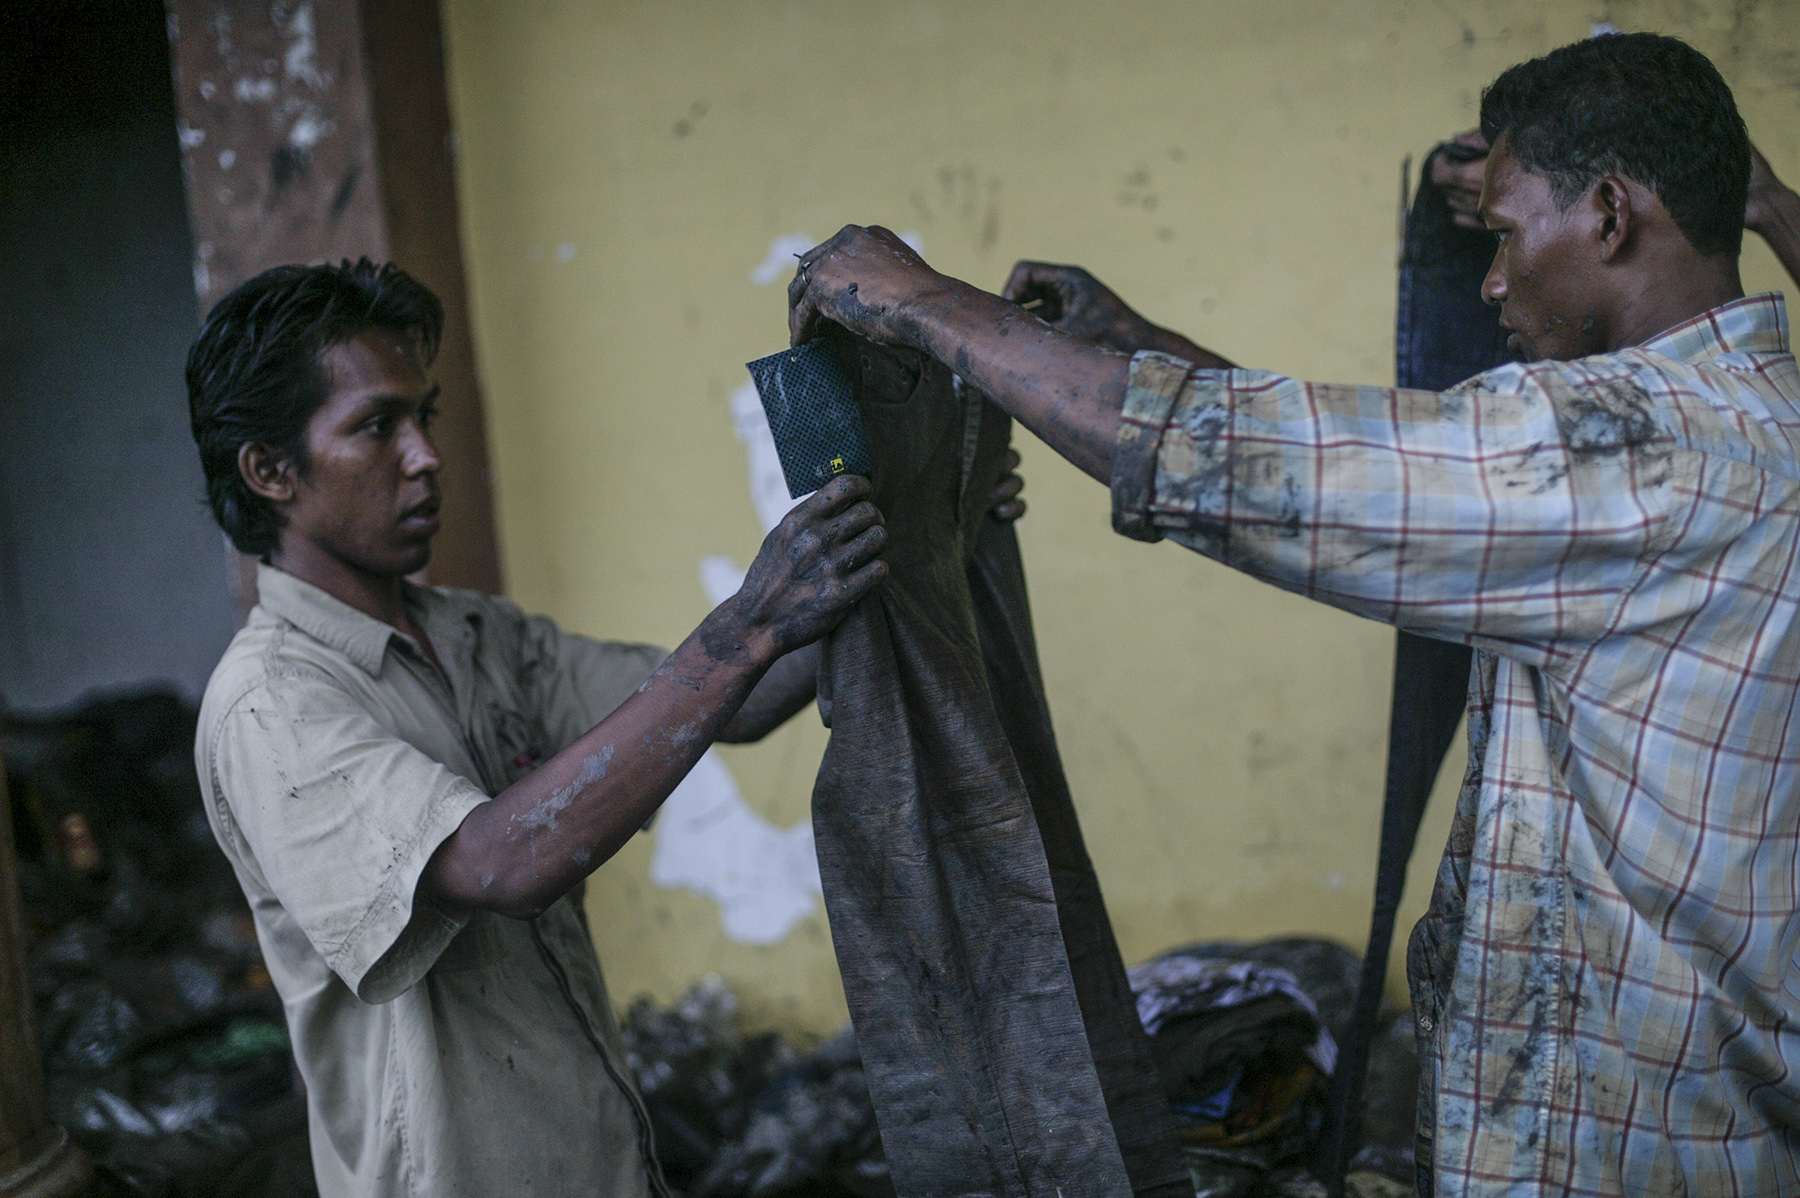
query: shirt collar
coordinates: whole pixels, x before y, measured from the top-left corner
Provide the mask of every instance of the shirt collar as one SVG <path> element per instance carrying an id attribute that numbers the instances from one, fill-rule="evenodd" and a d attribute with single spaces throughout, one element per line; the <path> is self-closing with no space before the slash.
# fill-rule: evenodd
<path id="1" fill-rule="evenodd" d="M 380 671 L 389 642 L 394 638 L 406 640 L 396 629 L 340 601 L 322 589 L 263 562 L 257 569 L 258 605 L 274 617 L 286 621 L 326 645 L 337 650 L 369 674 L 376 675 Z"/>
<path id="2" fill-rule="evenodd" d="M 1643 350 L 1690 362 L 1730 353 L 1790 353 L 1787 317 L 1782 292 L 1767 292 L 1742 298 L 1705 312 L 1660 334 L 1642 345 Z"/>

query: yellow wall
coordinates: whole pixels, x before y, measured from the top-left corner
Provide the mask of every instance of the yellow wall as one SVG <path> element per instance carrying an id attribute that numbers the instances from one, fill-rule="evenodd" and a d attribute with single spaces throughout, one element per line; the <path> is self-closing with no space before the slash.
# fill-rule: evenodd
<path id="1" fill-rule="evenodd" d="M 1594 20 L 1685 35 L 1716 58 L 1778 171 L 1800 177 L 1800 3 L 1748 5 L 1275 0 L 1155 3 L 785 0 L 720 3 L 444 0 L 465 224 L 510 592 L 579 631 L 673 644 L 707 611 L 695 567 L 705 553 L 751 558 L 759 537 L 726 404 L 746 361 L 785 344 L 783 290 L 748 281 L 775 236 L 803 230 L 822 240 L 846 221 L 917 230 L 934 266 L 993 289 L 1021 256 L 1083 263 L 1153 317 L 1245 363 L 1341 381 L 1390 382 L 1399 161 L 1472 122 L 1480 87 L 1506 65 L 1586 34 Z M 1032 509 L 1022 528 L 1050 697 L 1086 832 L 1128 961 L 1194 938 L 1314 931 L 1361 943 L 1372 888 L 1393 634 L 1253 583 L 1173 546 L 1141 546 L 1110 534 L 1106 493 L 1021 433 Z M 752 1017 L 823 1032 L 843 1020 L 842 1000 L 822 912 L 769 949 L 731 943 L 710 900 L 650 884 L 645 836 L 594 876 L 588 905 L 616 998 L 671 995 L 710 969 L 736 983 Z M 723 751 L 751 806 L 782 827 L 803 819 L 825 733 L 806 715 L 762 745 Z M 1422 910 L 1455 788 L 1446 777 L 1413 870 L 1405 926 Z M 1778 269 L 1759 243 L 1745 259 L 1752 290 L 1780 285 Z"/>

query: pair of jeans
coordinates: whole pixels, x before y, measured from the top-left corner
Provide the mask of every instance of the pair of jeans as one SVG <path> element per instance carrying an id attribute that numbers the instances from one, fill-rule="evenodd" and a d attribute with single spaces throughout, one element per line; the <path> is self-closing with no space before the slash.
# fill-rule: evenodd
<path id="1" fill-rule="evenodd" d="M 887 1159 L 898 1194 L 1069 1198 L 1092 1195 L 1191 1196 L 1192 1190 L 1058 756 L 1039 670 L 1014 530 L 987 514 L 1010 438 L 1010 418 L 932 359 L 839 335 L 835 343 L 857 396 L 873 461 L 874 500 L 887 522 L 889 577 L 826 639 L 820 673 L 820 706 L 833 732 L 814 790 L 814 831 L 832 935 Z"/>

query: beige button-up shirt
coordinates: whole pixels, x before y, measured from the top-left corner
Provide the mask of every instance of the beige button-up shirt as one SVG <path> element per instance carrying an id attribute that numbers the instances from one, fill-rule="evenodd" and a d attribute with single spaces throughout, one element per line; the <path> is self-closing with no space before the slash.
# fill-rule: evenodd
<path id="1" fill-rule="evenodd" d="M 415 893 L 429 856 L 470 812 L 605 717 L 649 676 L 665 655 L 660 650 L 575 637 L 498 599 L 447 589 L 407 588 L 413 615 L 444 664 L 440 672 L 411 639 L 286 573 L 264 566 L 258 574 L 261 602 L 228 648 L 204 695 L 196 754 L 210 822 L 250 901 L 268 968 L 283 1000 L 295 1054 L 307 1087 L 313 1161 L 323 1196 L 645 1195 L 664 1192 L 650 1153 L 649 1123 L 629 1073 L 578 895 L 564 897 L 534 921 L 438 909 Z"/>

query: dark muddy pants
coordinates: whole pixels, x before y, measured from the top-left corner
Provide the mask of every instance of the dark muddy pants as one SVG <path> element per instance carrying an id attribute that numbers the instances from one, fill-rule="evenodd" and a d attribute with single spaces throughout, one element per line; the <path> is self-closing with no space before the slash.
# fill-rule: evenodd
<path id="1" fill-rule="evenodd" d="M 1010 419 L 978 394 L 958 391 L 948 370 L 923 356 L 845 340 L 838 345 L 855 386 L 874 459 L 874 498 L 888 522 L 890 578 L 827 639 L 820 681 L 821 708 L 833 730 L 814 794 L 814 823 L 825 896 L 846 994 L 894 1182 L 902 1196 L 996 1195 L 1038 1198 L 1192 1194 L 1057 754 L 1039 674 L 1018 547 L 1012 528 L 986 516 L 1010 435 Z"/>

